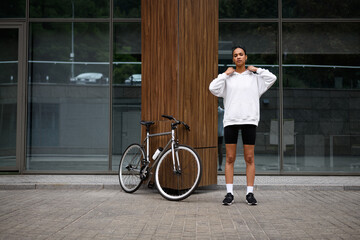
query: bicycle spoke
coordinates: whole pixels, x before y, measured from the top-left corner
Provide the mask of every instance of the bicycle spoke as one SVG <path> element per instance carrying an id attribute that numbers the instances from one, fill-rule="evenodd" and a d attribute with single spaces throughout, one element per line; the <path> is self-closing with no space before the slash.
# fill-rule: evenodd
<path id="1" fill-rule="evenodd" d="M 193 150 L 185 146 L 181 146 L 176 149 L 176 156 L 178 156 L 178 160 L 175 160 L 180 164 L 176 164 L 176 170 L 174 173 L 174 169 L 173 162 L 171 151 L 166 152 L 160 161 L 156 173 L 157 182 L 158 188 L 161 194 L 166 198 L 170 200 L 180 200 L 185 198 L 189 196 L 194 190 L 198 184 L 200 180 L 201 170 L 201 166 L 200 161 L 197 155 Z"/>
<path id="2" fill-rule="evenodd" d="M 136 144 L 132 144 L 125 150 L 124 154 L 121 159 L 119 167 L 119 181 L 121 186 L 124 191 L 130 193 L 136 191 L 140 187 L 142 180 L 140 177 L 141 169 L 141 163 L 145 156 L 144 152 L 140 145 Z"/>

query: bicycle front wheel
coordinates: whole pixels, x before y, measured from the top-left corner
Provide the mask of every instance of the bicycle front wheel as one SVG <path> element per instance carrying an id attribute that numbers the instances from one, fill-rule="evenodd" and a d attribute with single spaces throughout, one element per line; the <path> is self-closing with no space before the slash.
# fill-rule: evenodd
<path id="1" fill-rule="evenodd" d="M 141 186 L 142 180 L 140 176 L 141 172 L 142 162 L 145 158 L 145 154 L 143 148 L 138 144 L 131 144 L 125 151 L 120 161 L 118 173 L 120 185 L 123 190 L 128 193 L 134 192 Z"/>
<path id="2" fill-rule="evenodd" d="M 190 196 L 197 187 L 200 181 L 202 173 L 202 167 L 200 159 L 198 155 L 195 150 L 188 146 L 182 145 L 178 145 L 175 149 L 175 166 L 174 164 L 172 154 L 172 150 L 168 149 L 160 159 L 158 164 L 156 168 L 155 179 L 157 188 L 162 196 L 168 200 L 177 201 L 182 200 Z"/>

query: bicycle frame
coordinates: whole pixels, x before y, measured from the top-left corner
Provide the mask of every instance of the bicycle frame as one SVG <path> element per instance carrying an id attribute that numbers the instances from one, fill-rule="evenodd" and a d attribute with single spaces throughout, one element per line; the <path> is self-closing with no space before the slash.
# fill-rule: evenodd
<path id="1" fill-rule="evenodd" d="M 150 168 L 150 170 L 156 165 L 163 154 L 165 153 L 171 143 L 172 156 L 173 164 L 173 171 L 176 172 L 181 172 L 179 159 L 178 154 L 177 152 L 176 154 L 176 158 L 175 157 L 175 148 L 177 144 L 177 142 L 175 136 L 175 129 L 172 129 L 171 132 L 164 132 L 160 133 L 150 134 L 149 131 L 146 131 L 146 139 L 145 137 L 144 143 L 146 143 L 146 161 L 148 166 L 150 162 L 150 158 L 149 154 L 150 150 L 149 148 L 150 142 L 150 138 L 160 136 L 171 135 L 171 138 L 166 145 L 161 153 L 159 154 Z M 177 162 L 178 169 L 176 169 L 176 164 Z M 175 158 L 176 160 L 176 162 L 175 163 Z"/>
<path id="2" fill-rule="evenodd" d="M 186 130 L 190 131 L 190 127 L 184 122 L 180 121 L 169 115 L 161 115 L 171 121 L 171 131 L 150 134 L 150 126 L 156 123 L 152 121 L 141 121 L 140 124 L 146 127 L 146 135 L 141 146 L 136 143 L 130 144 L 124 153 L 120 161 L 118 174 L 121 187 L 126 193 L 133 193 L 145 182 L 149 188 L 153 188 L 155 184 L 161 195 L 168 200 L 177 201 L 182 200 L 191 195 L 198 185 L 200 181 L 202 173 L 202 166 L 200 158 L 194 149 L 186 145 L 179 144 L 176 134 L 178 125 L 183 125 Z M 152 157 L 154 161 L 150 160 L 150 138 L 160 136 L 165 136 L 169 134 L 172 138 L 166 137 L 168 141 L 164 149 L 159 148 Z M 151 177 L 153 173 L 155 177 Z M 180 164 L 183 165 L 181 169 Z M 180 160 L 180 158 L 185 160 Z"/>

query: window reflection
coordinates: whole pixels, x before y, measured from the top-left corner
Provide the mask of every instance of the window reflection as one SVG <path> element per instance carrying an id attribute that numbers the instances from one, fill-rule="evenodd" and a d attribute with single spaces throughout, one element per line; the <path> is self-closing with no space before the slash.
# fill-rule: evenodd
<path id="1" fill-rule="evenodd" d="M 0 33 L 0 98 L 0 168 L 5 167 L 16 167 L 16 140 L 17 110 L 18 102 L 17 104 L 18 76 L 18 34 L 19 30 L 17 28 L 9 29 L 0 28 Z"/>
<path id="2" fill-rule="evenodd" d="M 114 17 L 117 18 L 141 18 L 141 0 L 114 0 Z"/>
<path id="3" fill-rule="evenodd" d="M 1 0 L 0 3 L 0 18 L 25 18 L 26 0 Z"/>
<path id="4" fill-rule="evenodd" d="M 294 123 L 293 135 L 297 145 L 289 144 L 284 149 L 284 171 L 301 171 L 306 172 L 327 171 L 346 172 L 356 171 L 359 161 L 360 152 L 357 151 L 360 141 L 358 118 L 358 108 L 360 84 L 358 79 L 360 75 L 360 29 L 358 24 L 354 23 L 285 23 L 283 27 L 284 52 L 283 53 L 284 119 L 291 119 Z"/>
<path id="5" fill-rule="evenodd" d="M 357 0 L 344 0 L 340 1 L 336 0 L 282 0 L 283 12 L 283 17 L 288 18 L 360 18 L 359 8 L 360 10 L 360 2 Z"/>
<path id="6" fill-rule="evenodd" d="M 235 66 L 232 62 L 232 54 L 231 49 L 233 45 L 238 44 L 246 46 L 248 56 L 247 65 L 253 65 L 257 67 L 265 68 L 278 76 L 279 69 L 278 64 L 277 35 L 277 23 L 251 23 L 221 22 L 219 25 L 219 73 L 223 73 L 228 67 Z M 262 172 L 279 171 L 278 138 L 278 133 L 272 132 L 272 127 L 276 127 L 279 125 L 271 125 L 272 120 L 278 119 L 278 80 L 275 85 L 266 92 L 260 99 L 261 116 L 258 128 L 257 127 L 256 146 L 255 151 L 257 171 Z M 242 173 L 245 171 L 245 163 L 243 159 L 243 152 L 241 135 L 239 133 L 238 140 L 237 159 L 235 163 L 235 172 Z M 222 106 L 222 99 L 219 97 L 219 106 Z M 222 153 L 225 159 L 225 150 Z M 225 148 L 223 143 L 223 150 Z"/>
<path id="7" fill-rule="evenodd" d="M 47 0 L 45 1 L 41 0 L 30 0 L 30 17 L 33 18 L 102 18 L 109 17 L 109 0 Z"/>
<path id="8" fill-rule="evenodd" d="M 286 87 L 307 88 L 319 88 L 356 89 L 360 87 L 356 76 L 359 74 L 360 58 L 360 28 L 358 24 L 354 23 L 286 23 L 283 27 L 284 32 L 283 37 L 284 86 Z"/>
<path id="9" fill-rule="evenodd" d="M 112 169 L 117 171 L 121 155 L 129 144 L 140 141 L 141 137 L 141 128 L 139 123 L 141 119 L 141 22 L 133 23 L 114 23 L 114 49 L 113 72 L 113 101 L 112 105 L 113 113 L 113 119 L 112 134 L 113 138 L 112 155 Z"/>
<path id="10" fill-rule="evenodd" d="M 72 23 L 31 23 L 30 28 L 29 67 L 28 103 L 28 125 L 27 168 L 31 170 L 102 171 L 108 170 L 109 108 L 109 73 L 109 28 L 107 23 L 75 23 L 72 29 Z"/>
<path id="11" fill-rule="evenodd" d="M 263 0 L 259 1 L 247 0 L 219 0 L 219 19 L 226 18 L 276 18 L 278 15 L 277 0 Z"/>

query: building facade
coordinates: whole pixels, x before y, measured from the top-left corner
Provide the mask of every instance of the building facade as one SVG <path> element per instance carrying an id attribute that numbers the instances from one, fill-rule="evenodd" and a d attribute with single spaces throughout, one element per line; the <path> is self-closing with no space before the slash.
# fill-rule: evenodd
<path id="1" fill-rule="evenodd" d="M 127 145 L 141 140 L 142 106 L 150 100 L 143 96 L 142 55 L 144 45 L 142 7 L 145 2 L 151 6 L 147 0 L 66 0 L 4 0 L 0 5 L 0 171 L 16 171 L 24 173 L 113 173 L 117 171 L 120 158 Z M 258 174 L 337 174 L 358 175 L 360 171 L 360 28 L 360 1 L 352 0 L 337 1 L 333 0 L 260 0 L 213 0 L 218 8 L 218 74 L 233 66 L 231 58 L 231 47 L 235 44 L 246 45 L 249 65 L 266 68 L 278 76 L 278 82 L 260 98 L 261 118 L 257 131 L 255 161 Z M 241 139 L 239 135 L 238 159 L 234 170 L 238 173 L 244 173 L 245 165 L 242 154 Z M 169 0 L 179 4 L 196 0 Z M 218 99 L 218 104 L 222 107 L 222 99 Z M 207 71 L 205 67 L 197 71 Z"/>

